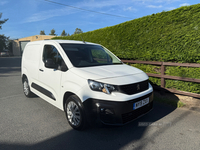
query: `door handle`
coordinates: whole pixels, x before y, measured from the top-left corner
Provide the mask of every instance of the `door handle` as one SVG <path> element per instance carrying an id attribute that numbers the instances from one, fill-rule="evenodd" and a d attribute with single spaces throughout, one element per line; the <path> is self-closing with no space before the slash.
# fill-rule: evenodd
<path id="1" fill-rule="evenodd" d="M 44 70 L 43 69 L 39 69 L 39 71 L 43 72 Z"/>

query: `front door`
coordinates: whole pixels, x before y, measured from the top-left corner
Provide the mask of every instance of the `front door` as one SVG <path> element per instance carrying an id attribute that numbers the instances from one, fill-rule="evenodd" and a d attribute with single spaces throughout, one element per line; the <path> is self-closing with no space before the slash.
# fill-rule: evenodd
<path id="1" fill-rule="evenodd" d="M 37 87 L 42 94 L 43 94 L 52 100 L 55 101 L 57 100 L 60 94 L 60 90 L 61 80 L 62 71 L 57 68 L 49 68 L 45 67 L 45 61 L 48 59 L 54 60 L 52 61 L 59 66 L 62 60 L 62 58 L 56 47 L 52 45 L 44 45 L 43 53 L 42 55 L 42 59 L 40 63 L 39 72 L 39 81 L 41 85 L 38 86 L 40 87 Z"/>

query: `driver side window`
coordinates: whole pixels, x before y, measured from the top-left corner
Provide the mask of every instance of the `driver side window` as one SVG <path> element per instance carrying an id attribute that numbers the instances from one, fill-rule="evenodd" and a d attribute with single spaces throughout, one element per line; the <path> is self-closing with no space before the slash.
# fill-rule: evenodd
<path id="1" fill-rule="evenodd" d="M 44 46 L 43 57 L 43 62 L 45 63 L 46 60 L 51 59 L 56 66 L 57 64 L 58 68 L 56 69 L 62 70 L 62 67 L 67 67 L 65 63 L 57 49 L 52 45 L 46 45 Z"/>
<path id="2" fill-rule="evenodd" d="M 57 61 L 57 58 L 59 54 L 57 50 L 54 46 L 50 45 L 46 45 L 44 46 L 43 57 L 43 62 L 44 62 L 48 59 L 52 59 L 56 65 Z"/>

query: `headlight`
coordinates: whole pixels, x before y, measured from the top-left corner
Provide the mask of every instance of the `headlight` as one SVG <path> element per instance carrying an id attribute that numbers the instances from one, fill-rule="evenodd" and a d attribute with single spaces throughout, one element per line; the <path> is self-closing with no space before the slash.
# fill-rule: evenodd
<path id="1" fill-rule="evenodd" d="M 88 80 L 88 83 L 91 89 L 95 91 L 99 91 L 103 92 L 107 94 L 111 94 L 112 91 L 116 91 L 116 89 L 114 85 L 107 84 L 98 82 L 92 80 Z"/>

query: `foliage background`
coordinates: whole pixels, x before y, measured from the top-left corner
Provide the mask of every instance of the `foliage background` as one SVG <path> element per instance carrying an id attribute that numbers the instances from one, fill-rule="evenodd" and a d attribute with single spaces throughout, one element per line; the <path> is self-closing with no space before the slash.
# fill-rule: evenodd
<path id="1" fill-rule="evenodd" d="M 150 61 L 180 62 L 185 63 L 200 63 L 200 4 L 189 6 L 181 7 L 177 9 L 171 11 L 154 14 L 122 23 L 117 25 L 96 30 L 80 34 L 64 37 L 55 37 L 54 39 L 82 40 L 82 38 L 86 41 L 101 44 L 105 46 L 121 59 L 141 60 Z M 199 68 L 171 67 L 167 67 L 165 73 L 169 75 L 193 78 L 199 78 L 200 70 Z M 196 83 L 172 80 L 166 80 L 166 87 L 184 91 L 192 92 L 200 94 L 200 85 Z M 135 64 L 133 65 L 137 67 L 148 73 L 160 73 L 160 67 L 149 65 Z M 150 80 L 155 84 L 160 85 L 160 79 L 150 77 Z"/>

